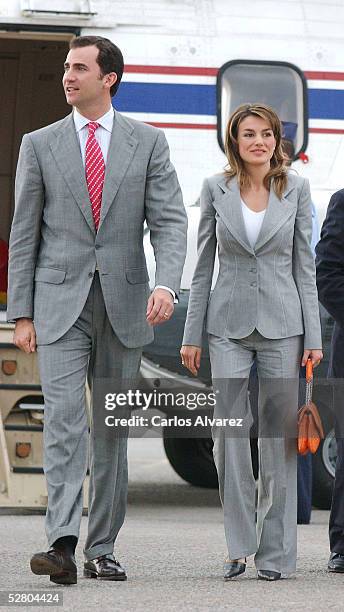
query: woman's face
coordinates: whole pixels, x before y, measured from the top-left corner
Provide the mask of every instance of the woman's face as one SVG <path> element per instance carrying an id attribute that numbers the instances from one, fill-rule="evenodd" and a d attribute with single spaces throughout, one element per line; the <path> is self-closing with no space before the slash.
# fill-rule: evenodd
<path id="1" fill-rule="evenodd" d="M 276 144 L 276 141 L 270 123 L 262 118 L 252 115 L 243 119 L 239 125 L 237 141 L 238 141 L 239 155 L 246 164 L 257 166 L 262 165 L 266 165 L 268 170 L 270 166 L 270 161 L 273 155 Z"/>

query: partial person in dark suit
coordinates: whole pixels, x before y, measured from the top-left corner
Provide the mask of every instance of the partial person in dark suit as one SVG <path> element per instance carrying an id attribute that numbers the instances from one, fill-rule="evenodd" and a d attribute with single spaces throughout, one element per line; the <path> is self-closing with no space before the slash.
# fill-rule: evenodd
<path id="1" fill-rule="evenodd" d="M 334 389 L 335 431 L 338 451 L 335 478 L 329 526 L 330 548 L 331 552 L 328 564 L 328 569 L 333 572 L 344 572 L 344 432 L 342 411 L 343 397 L 344 361 L 343 355 L 344 345 L 344 188 L 333 195 L 329 204 L 326 217 L 322 228 L 320 240 L 316 248 L 317 283 L 318 287 L 319 299 L 335 321 L 332 339 L 328 376 L 336 379 Z"/>
<path id="2" fill-rule="evenodd" d="M 0 309 L 2 304 L 6 304 L 7 298 L 7 286 L 8 280 L 7 276 L 8 258 L 8 247 L 5 241 L 0 238 Z"/>

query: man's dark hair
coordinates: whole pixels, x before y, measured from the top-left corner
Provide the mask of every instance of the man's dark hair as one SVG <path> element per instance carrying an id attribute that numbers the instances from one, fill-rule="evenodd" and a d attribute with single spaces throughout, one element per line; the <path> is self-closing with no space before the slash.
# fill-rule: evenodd
<path id="1" fill-rule="evenodd" d="M 117 75 L 117 82 L 111 87 L 110 92 L 111 96 L 114 96 L 119 86 L 123 74 L 124 62 L 122 53 L 118 47 L 113 43 L 109 39 L 97 36 L 81 36 L 75 38 L 70 41 L 70 49 L 91 46 L 96 46 L 99 52 L 98 53 L 97 62 L 100 68 L 102 77 L 114 71 Z"/>

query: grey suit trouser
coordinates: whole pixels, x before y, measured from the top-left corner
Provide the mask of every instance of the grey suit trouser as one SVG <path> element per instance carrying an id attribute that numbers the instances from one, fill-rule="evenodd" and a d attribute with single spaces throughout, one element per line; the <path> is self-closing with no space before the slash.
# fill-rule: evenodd
<path id="1" fill-rule="evenodd" d="M 83 551 L 87 560 L 112 552 L 115 540 L 124 520 L 126 508 L 128 475 L 127 466 L 127 433 L 124 429 L 117 435 L 104 425 L 104 403 L 92 402 L 91 411 L 91 430 L 89 436 L 85 396 L 85 385 L 87 376 L 91 391 L 97 380 L 132 381 L 134 387 L 138 378 L 142 348 L 127 349 L 115 335 L 107 316 L 98 274 L 96 273 L 85 306 L 77 321 L 62 337 L 52 344 L 38 346 L 39 367 L 45 405 L 44 416 L 44 469 L 47 481 L 48 495 L 48 504 L 46 516 L 46 532 L 49 546 L 59 537 L 70 535 L 78 537 L 83 505 L 82 489 L 87 469 L 88 449 L 90 475 L 88 537 Z"/>
<path id="2" fill-rule="evenodd" d="M 231 427 L 215 426 L 212 431 L 214 442 L 214 458 L 218 473 L 220 496 L 224 511 L 224 524 L 229 558 L 233 560 L 254 554 L 256 569 L 275 570 L 287 575 L 294 572 L 296 567 L 297 505 L 297 467 L 296 422 L 297 418 L 299 369 L 303 346 L 303 335 L 274 340 L 263 338 L 256 329 L 250 336 L 237 340 L 209 335 L 209 346 L 214 390 L 218 391 L 214 416 L 221 418 L 242 419 L 241 426 Z M 253 422 L 248 395 L 248 378 L 255 358 L 259 381 L 258 415 L 259 423 L 258 437 L 259 471 L 257 513 L 257 524 L 255 524 L 255 482 L 252 469 L 250 446 L 250 428 Z"/>

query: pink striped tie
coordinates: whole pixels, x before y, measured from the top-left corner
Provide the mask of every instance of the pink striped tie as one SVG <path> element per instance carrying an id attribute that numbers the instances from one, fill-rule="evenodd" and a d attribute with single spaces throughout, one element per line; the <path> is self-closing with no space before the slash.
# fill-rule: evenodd
<path id="1" fill-rule="evenodd" d="M 85 165 L 86 175 L 86 179 L 96 231 L 98 229 L 99 224 L 105 171 L 104 159 L 99 145 L 95 137 L 95 132 L 100 124 L 96 122 L 90 122 L 88 125 L 88 138 L 86 144 Z"/>

